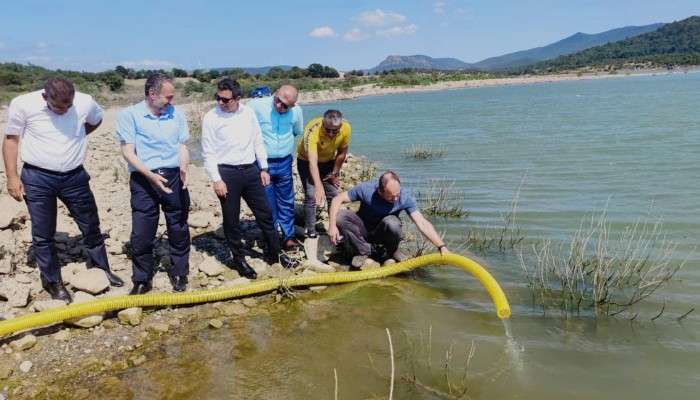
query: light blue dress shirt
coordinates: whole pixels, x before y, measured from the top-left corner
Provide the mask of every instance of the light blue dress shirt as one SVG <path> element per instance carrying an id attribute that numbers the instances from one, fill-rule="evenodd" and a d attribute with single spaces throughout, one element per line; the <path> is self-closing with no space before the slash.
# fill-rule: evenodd
<path id="1" fill-rule="evenodd" d="M 303 132 L 303 116 L 301 107 L 296 105 L 283 114 L 279 114 L 274 108 L 273 103 L 274 96 L 270 96 L 251 100 L 246 104 L 254 110 L 261 127 L 264 143 L 268 158 L 282 158 L 292 154 L 295 150 L 295 137 Z"/>
<path id="2" fill-rule="evenodd" d="M 165 113 L 157 117 L 151 114 L 144 100 L 121 111 L 118 118 L 115 132 L 117 141 L 135 145 L 136 155 L 150 171 L 160 168 L 179 168 L 179 145 L 186 142 L 189 138 L 188 124 L 184 113 L 170 105 Z M 129 171 L 135 171 L 133 167 L 129 165 Z"/>

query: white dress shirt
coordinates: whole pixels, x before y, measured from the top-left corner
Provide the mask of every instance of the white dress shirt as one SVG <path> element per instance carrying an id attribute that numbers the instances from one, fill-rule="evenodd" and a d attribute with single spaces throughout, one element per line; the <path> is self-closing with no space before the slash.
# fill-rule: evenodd
<path id="1" fill-rule="evenodd" d="M 204 116 L 202 120 L 202 152 L 204 160 L 204 167 L 213 183 L 222 179 L 217 168 L 219 164 L 235 165 L 250 164 L 257 160 L 259 168 L 267 168 L 267 155 L 264 145 L 261 130 L 256 116 L 252 109 L 244 104 L 240 103 L 236 112 L 224 112 L 218 105 Z"/>
<path id="2" fill-rule="evenodd" d="M 64 172 L 72 170 L 82 165 L 86 158 L 87 146 L 85 123 L 96 125 L 102 120 L 103 110 L 93 99 L 90 95 L 76 92 L 73 104 L 65 114 L 59 115 L 49 109 L 47 103 L 42 97 L 43 89 L 16 97 L 11 102 L 8 110 L 7 135 L 21 136 L 20 158 L 24 162 L 42 168 L 59 172 Z"/>

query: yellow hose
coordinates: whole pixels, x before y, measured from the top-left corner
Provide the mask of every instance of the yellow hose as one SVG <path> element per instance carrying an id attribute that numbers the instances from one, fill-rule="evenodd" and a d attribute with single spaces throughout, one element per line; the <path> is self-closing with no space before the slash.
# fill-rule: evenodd
<path id="1" fill-rule="evenodd" d="M 280 279 L 272 278 L 250 282 L 242 285 L 223 287 L 209 290 L 173 293 L 156 293 L 140 295 L 104 298 L 25 315 L 12 319 L 0 322 L 0 337 L 26 329 L 42 326 L 76 317 L 133 307 L 145 307 L 190 304 L 225 300 L 274 290 L 282 286 L 291 287 L 333 284 L 381 278 L 393 275 L 426 265 L 445 264 L 455 265 L 463 268 L 478 278 L 490 295 L 500 318 L 509 318 L 510 309 L 504 293 L 496 281 L 485 269 L 475 262 L 465 257 L 453 254 L 444 255 L 438 254 L 429 254 L 384 267 L 363 271 L 292 275 Z"/>

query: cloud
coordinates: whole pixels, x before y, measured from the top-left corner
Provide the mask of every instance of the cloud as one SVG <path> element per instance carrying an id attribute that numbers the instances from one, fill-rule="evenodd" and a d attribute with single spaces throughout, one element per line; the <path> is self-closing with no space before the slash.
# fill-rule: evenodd
<path id="1" fill-rule="evenodd" d="M 379 30 L 375 33 L 379 36 L 388 37 L 392 36 L 409 35 L 414 33 L 418 30 L 418 26 L 415 24 L 411 24 L 404 27 L 396 27 L 384 30 Z"/>
<path id="2" fill-rule="evenodd" d="M 176 65 L 170 61 L 160 60 L 154 60 L 144 59 L 146 60 L 132 61 L 122 61 L 116 64 L 121 65 L 127 68 L 140 69 L 172 69 Z"/>
<path id="3" fill-rule="evenodd" d="M 433 3 L 433 11 L 438 14 L 441 14 L 445 12 L 444 8 L 447 4 L 448 3 L 438 1 L 438 2 Z"/>
<path id="4" fill-rule="evenodd" d="M 364 39 L 368 37 L 368 35 L 364 34 L 360 29 L 356 28 L 354 28 L 347 32 L 343 37 L 343 41 L 348 42 L 357 42 Z"/>
<path id="5" fill-rule="evenodd" d="M 320 38 L 327 37 L 331 37 L 336 36 L 336 34 L 333 30 L 333 29 L 327 26 L 323 26 L 325 27 L 319 27 L 312 30 L 309 34 L 310 37 Z"/>
<path id="6" fill-rule="evenodd" d="M 51 57 L 43 56 L 29 56 L 25 59 L 29 62 L 40 62 L 47 63 L 51 61 Z"/>
<path id="7" fill-rule="evenodd" d="M 382 26 L 390 24 L 403 23 L 406 19 L 406 17 L 400 14 L 388 12 L 384 12 L 383 10 L 377 9 L 376 10 L 364 12 L 355 17 L 352 18 L 352 20 L 357 22 L 362 25 L 367 26 Z"/>

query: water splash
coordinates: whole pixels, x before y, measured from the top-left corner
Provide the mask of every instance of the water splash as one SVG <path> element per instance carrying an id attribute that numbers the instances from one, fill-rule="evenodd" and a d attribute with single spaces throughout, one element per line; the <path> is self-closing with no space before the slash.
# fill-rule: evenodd
<path id="1" fill-rule="evenodd" d="M 511 324 L 509 318 L 503 318 L 502 321 L 506 335 L 506 343 L 504 352 L 515 372 L 520 375 L 524 369 L 523 355 L 524 351 L 523 347 L 517 343 L 513 337 Z"/>

